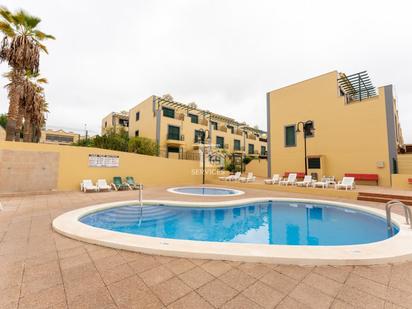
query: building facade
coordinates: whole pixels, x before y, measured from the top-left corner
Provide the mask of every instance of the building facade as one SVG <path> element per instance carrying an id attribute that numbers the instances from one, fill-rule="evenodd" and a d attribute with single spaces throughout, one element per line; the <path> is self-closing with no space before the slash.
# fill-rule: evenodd
<path id="1" fill-rule="evenodd" d="M 42 143 L 50 144 L 67 145 L 78 142 L 80 138 L 80 134 L 72 132 L 68 132 L 61 130 L 54 130 L 49 129 L 45 130 L 42 130 L 41 135 L 39 142 Z"/>
<path id="2" fill-rule="evenodd" d="M 397 158 L 398 150 L 403 147 L 402 134 L 398 119 L 395 100 L 392 85 L 374 88 L 368 77 L 366 71 L 349 76 L 335 71 L 267 93 L 268 133 L 268 174 L 291 172 L 305 172 L 304 137 L 302 127 L 297 132 L 297 123 L 309 121 L 313 122 L 314 131 L 306 136 L 308 174 L 315 173 L 318 177 L 327 176 L 343 177 L 345 173 L 377 174 L 379 178 L 379 185 L 391 186 L 391 174 L 397 173 Z"/>
<path id="3" fill-rule="evenodd" d="M 167 99 L 155 96 L 151 96 L 139 104 L 132 108 L 129 112 L 129 137 L 140 136 L 147 137 L 154 140 L 159 144 L 161 155 L 173 158 L 190 158 L 191 154 L 196 154 L 204 133 L 210 144 L 222 149 L 229 154 L 234 153 L 251 156 L 262 156 L 266 157 L 267 151 L 267 146 L 266 133 L 230 118 L 197 108 L 194 104 L 184 104 L 176 102 L 167 97 Z"/>
<path id="4" fill-rule="evenodd" d="M 129 113 L 125 111 L 121 111 L 123 112 L 112 112 L 108 115 L 102 119 L 101 130 L 101 135 L 105 134 L 108 130 L 113 128 L 117 133 L 121 128 L 128 132 L 129 120 Z"/>

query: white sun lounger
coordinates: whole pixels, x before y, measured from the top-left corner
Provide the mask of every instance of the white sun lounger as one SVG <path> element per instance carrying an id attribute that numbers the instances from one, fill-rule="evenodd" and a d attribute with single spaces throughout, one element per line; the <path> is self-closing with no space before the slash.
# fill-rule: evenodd
<path id="1" fill-rule="evenodd" d="M 98 179 L 96 184 L 99 191 L 109 191 L 111 190 L 111 186 L 107 184 L 106 179 Z"/>
<path id="2" fill-rule="evenodd" d="M 307 187 L 313 183 L 312 176 L 310 175 L 305 175 L 303 181 L 296 181 L 295 184 L 297 186 L 305 186 Z"/>
<path id="3" fill-rule="evenodd" d="M 266 184 L 274 184 L 279 183 L 280 179 L 280 178 L 279 174 L 274 174 L 272 178 L 270 179 L 265 179 L 264 182 Z"/>
<path id="4" fill-rule="evenodd" d="M 256 177 L 252 175 L 254 174 L 251 172 L 249 172 L 246 177 L 240 177 L 239 180 L 241 182 L 246 182 L 244 183 L 253 182 L 256 180 Z"/>
<path id="5" fill-rule="evenodd" d="M 93 191 L 97 192 L 98 191 L 98 187 L 92 184 L 94 183 L 89 179 L 84 179 L 80 184 L 81 191 L 85 192 L 89 191 Z"/>
<path id="6" fill-rule="evenodd" d="M 338 182 L 335 186 L 335 189 L 342 189 L 344 188 L 346 190 L 350 189 L 351 190 L 355 188 L 354 177 L 343 177 L 342 181 Z"/>
<path id="7" fill-rule="evenodd" d="M 281 180 L 279 181 L 279 185 L 286 185 L 286 186 L 290 184 L 290 185 L 294 185 L 296 181 L 297 175 L 296 173 L 291 173 L 287 176 L 289 177 L 285 180 Z"/>
<path id="8" fill-rule="evenodd" d="M 220 180 L 227 181 L 235 181 L 239 180 L 240 176 L 241 176 L 241 172 L 237 172 L 233 175 L 226 176 L 220 177 L 219 178 Z"/>

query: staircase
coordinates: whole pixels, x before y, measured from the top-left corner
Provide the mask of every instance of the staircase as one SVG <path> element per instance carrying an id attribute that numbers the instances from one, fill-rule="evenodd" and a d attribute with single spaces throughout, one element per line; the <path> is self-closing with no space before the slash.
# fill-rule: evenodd
<path id="1" fill-rule="evenodd" d="M 402 202 L 406 205 L 412 206 L 412 196 L 399 195 L 385 194 L 377 193 L 363 192 L 359 192 L 358 197 L 357 199 L 363 201 L 377 202 L 382 203 L 386 203 L 391 200 L 398 200 Z"/>

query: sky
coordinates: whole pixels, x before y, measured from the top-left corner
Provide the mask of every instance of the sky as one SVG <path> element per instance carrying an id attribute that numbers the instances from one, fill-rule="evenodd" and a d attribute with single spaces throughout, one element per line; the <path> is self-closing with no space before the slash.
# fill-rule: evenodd
<path id="1" fill-rule="evenodd" d="M 394 84 L 405 142 L 412 143 L 412 19 L 410 15 L 412 5 L 411 1 L 351 0 L 340 1 L 332 0 L 245 1 L 239 0 L 124 0 L 112 1 L 82 0 L 2 0 L 1 4 L 13 10 L 21 8 L 41 18 L 40 29 L 55 36 L 57 40 L 46 42 L 50 53 L 41 55 L 40 68 L 43 76 L 47 77 L 46 95 L 50 108 L 47 127 L 81 132 L 86 127 L 92 135 L 100 133 L 101 119 L 112 111 L 128 110 L 151 95 L 171 94 L 176 101 L 184 103 L 194 102 L 201 108 L 256 125 L 261 129 L 266 130 L 266 92 L 318 75 L 335 70 L 349 74 L 367 70 L 375 86 Z M 7 112 L 8 103 L 6 90 L 0 86 L 0 112 Z M 3 62 L 0 66 L 1 74 L 9 69 Z M 6 81 L 0 77 L 0 84 L 5 85 Z"/>

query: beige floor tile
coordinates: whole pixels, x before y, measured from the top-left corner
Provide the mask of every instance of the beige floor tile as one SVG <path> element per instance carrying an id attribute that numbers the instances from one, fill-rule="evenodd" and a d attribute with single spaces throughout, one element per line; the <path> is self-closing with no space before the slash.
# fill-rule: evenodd
<path id="1" fill-rule="evenodd" d="M 358 308 L 384 308 L 384 300 L 349 286 L 344 286 L 340 291 L 336 298 L 351 305 Z"/>
<path id="2" fill-rule="evenodd" d="M 412 308 L 412 290 L 409 290 L 408 292 L 389 287 L 388 286 L 386 293 L 386 297 L 385 297 L 388 302 L 407 308 Z"/>
<path id="3" fill-rule="evenodd" d="M 48 308 L 55 304 L 59 304 L 60 303 L 65 302 L 65 295 L 63 286 L 59 285 L 45 290 L 43 290 L 37 293 L 30 294 L 20 299 L 19 304 L 19 309 L 25 309 Z"/>
<path id="4" fill-rule="evenodd" d="M 384 298 L 387 290 L 387 286 L 380 284 L 376 282 L 359 276 L 354 273 L 352 273 L 348 278 L 345 284 L 346 285 L 380 298 Z"/>
<path id="5" fill-rule="evenodd" d="M 347 309 L 356 308 L 354 307 L 353 306 L 338 299 L 335 299 L 330 308 L 333 309 Z"/>
<path id="6" fill-rule="evenodd" d="M 216 279 L 199 288 L 197 291 L 200 295 L 215 307 L 220 307 L 234 297 L 238 292 L 234 289 L 229 286 L 218 279 Z"/>
<path id="7" fill-rule="evenodd" d="M 276 290 L 286 294 L 290 292 L 297 286 L 298 282 L 298 281 L 289 277 L 285 275 L 272 270 L 269 271 L 259 280 L 266 284 L 270 286 Z"/>
<path id="8" fill-rule="evenodd" d="M 27 282 L 36 280 L 44 278 L 45 277 L 60 274 L 60 270 L 59 265 L 57 261 L 52 261 L 44 264 L 32 266 L 29 266 L 25 267 L 24 275 L 23 278 L 23 282 Z"/>
<path id="9" fill-rule="evenodd" d="M 176 259 L 164 265 L 175 274 L 180 274 L 185 272 L 195 267 L 196 265 L 191 262 L 187 259 L 182 259 Z"/>
<path id="10" fill-rule="evenodd" d="M 78 295 L 73 298 L 69 298 L 69 307 L 75 309 L 80 308 L 78 309 L 89 308 L 106 308 L 109 306 L 113 306 L 115 305 L 111 297 L 109 292 L 106 287 L 99 287 L 101 288 L 86 291 L 82 294 Z"/>
<path id="11" fill-rule="evenodd" d="M 316 273 L 326 277 L 332 279 L 341 283 L 344 283 L 349 275 L 351 271 L 352 270 L 344 267 L 323 266 L 316 266 L 313 271 Z"/>
<path id="12" fill-rule="evenodd" d="M 135 273 L 140 273 L 148 270 L 161 265 L 153 256 L 145 255 L 140 255 L 136 260 L 128 264 L 134 269 Z"/>
<path id="13" fill-rule="evenodd" d="M 123 304 L 123 305 L 128 304 L 132 304 L 138 302 L 138 295 L 146 295 L 139 292 L 147 292 L 148 290 L 147 286 L 144 283 L 138 276 L 134 275 L 134 276 L 127 278 L 112 284 L 108 285 L 108 288 L 113 298 L 118 305 Z"/>
<path id="14" fill-rule="evenodd" d="M 387 285 L 390 279 L 392 265 L 372 265 L 370 266 L 355 266 L 353 272 L 355 274 L 382 284 Z"/>
<path id="15" fill-rule="evenodd" d="M 214 280 L 214 277 L 210 274 L 201 268 L 200 267 L 196 267 L 182 274 L 178 275 L 179 277 L 182 281 L 193 289 L 196 289 L 213 280 Z"/>
<path id="16" fill-rule="evenodd" d="M 152 291 L 156 294 L 163 303 L 163 304 L 168 305 L 192 291 L 190 287 L 183 283 L 183 281 L 176 277 L 171 279 L 160 283 L 152 287 Z"/>
<path id="17" fill-rule="evenodd" d="M 258 279 L 262 277 L 266 274 L 272 269 L 267 266 L 267 265 L 259 263 L 243 263 L 237 267 L 249 275 Z"/>
<path id="18" fill-rule="evenodd" d="M 232 269 L 230 270 L 219 277 L 220 280 L 227 284 L 231 287 L 239 291 L 242 291 L 247 288 L 251 285 L 256 282 L 257 279 L 253 277 L 238 269 Z"/>
<path id="19" fill-rule="evenodd" d="M 93 263 L 87 263 L 89 264 L 84 264 L 74 267 L 72 267 L 68 269 L 62 269 L 63 280 L 66 281 L 64 282 L 69 281 L 78 280 L 82 278 L 86 278 L 93 275 L 97 274 L 98 272 Z"/>
<path id="20" fill-rule="evenodd" d="M 276 306 L 276 309 L 307 309 L 311 307 L 301 303 L 294 299 L 288 296 L 287 296 L 278 304 L 280 305 Z"/>
<path id="21" fill-rule="evenodd" d="M 313 269 L 313 267 L 304 266 L 290 265 L 279 265 L 275 267 L 275 270 L 287 276 L 299 281 L 301 280 L 309 274 Z"/>
<path id="22" fill-rule="evenodd" d="M 96 274 L 92 275 L 82 278 L 78 280 L 69 281 L 65 281 L 65 289 L 68 300 L 70 301 L 78 296 L 78 295 L 86 293 L 86 291 L 93 291 L 105 286 L 105 285 L 101 277 L 98 273 L 94 273 Z"/>
<path id="23" fill-rule="evenodd" d="M 141 273 L 139 275 L 148 286 L 153 286 L 169 279 L 173 277 L 174 275 L 169 269 L 162 265 L 151 269 Z"/>
<path id="24" fill-rule="evenodd" d="M 164 306 L 157 296 L 150 290 L 144 291 L 134 291 L 129 297 L 125 297 L 120 299 L 115 299 L 116 305 L 117 303 L 118 308 L 123 309 L 156 309 L 165 308 Z"/>
<path id="25" fill-rule="evenodd" d="M 304 283 L 300 283 L 289 295 L 290 296 L 303 304 L 315 309 L 330 308 L 328 307 L 332 304 L 333 298 L 324 293 L 320 292 L 319 290 L 308 285 Z"/>
<path id="26" fill-rule="evenodd" d="M 103 271 L 114 267 L 119 266 L 126 263 L 126 261 L 120 254 L 117 254 L 106 257 L 105 257 L 95 260 L 94 261 L 96 267 L 99 271 Z"/>
<path id="27" fill-rule="evenodd" d="M 101 275 L 106 285 L 119 281 L 132 276 L 135 274 L 134 270 L 127 264 L 123 264 L 110 269 L 105 269 L 107 270 L 100 271 L 100 275 Z"/>
<path id="28" fill-rule="evenodd" d="M 261 306 L 265 308 L 274 308 L 286 295 L 266 285 L 259 281 L 254 284 L 241 293 L 248 298 Z"/>
<path id="29" fill-rule="evenodd" d="M 68 270 L 71 268 L 79 266 L 93 262 L 87 253 L 84 253 L 76 256 L 73 256 L 62 259 L 60 259 L 60 263 L 62 270 Z"/>
<path id="30" fill-rule="evenodd" d="M 7 306 L 11 308 L 13 308 L 11 307 L 17 308 L 20 292 L 20 288 L 19 286 L 16 286 L 1 290 L 0 291 L 0 308 L 6 307 Z"/>
<path id="31" fill-rule="evenodd" d="M 213 309 L 214 307 L 201 297 L 195 292 L 191 292 L 169 305 L 167 308 L 172 309 Z"/>
<path id="32" fill-rule="evenodd" d="M 264 308 L 243 295 L 239 294 L 222 306 L 222 309 L 260 309 Z"/>
<path id="33" fill-rule="evenodd" d="M 48 289 L 57 285 L 61 285 L 63 282 L 62 278 L 60 273 L 51 273 L 48 275 L 44 276 L 37 279 L 23 282 L 21 288 L 21 297 L 23 297 L 30 294 L 37 293 L 43 290 Z"/>
<path id="34" fill-rule="evenodd" d="M 232 267 L 228 264 L 222 261 L 214 260 L 213 260 L 201 265 L 200 267 L 214 276 L 217 277 L 221 276 L 223 274 L 231 269 Z"/>
<path id="35" fill-rule="evenodd" d="M 319 275 L 315 273 L 310 273 L 310 274 L 306 276 L 302 282 L 307 284 L 315 288 L 332 297 L 336 296 L 343 285 L 342 284 L 338 282 L 323 276 Z"/>

